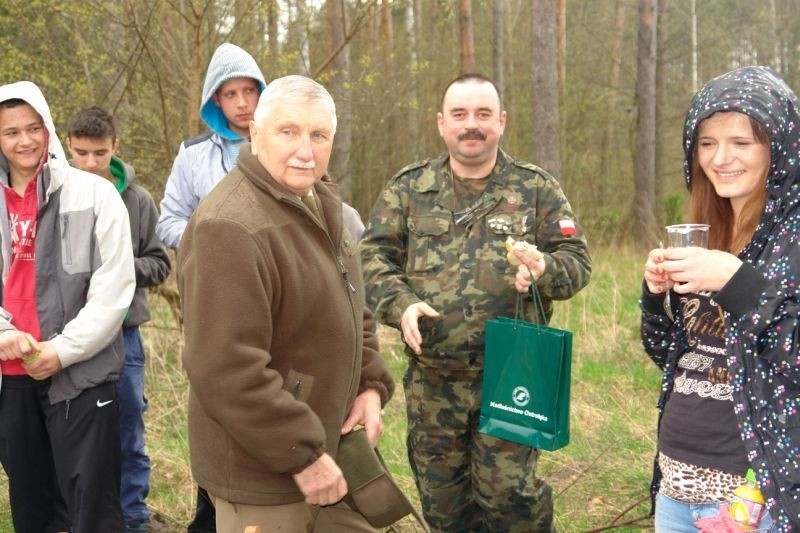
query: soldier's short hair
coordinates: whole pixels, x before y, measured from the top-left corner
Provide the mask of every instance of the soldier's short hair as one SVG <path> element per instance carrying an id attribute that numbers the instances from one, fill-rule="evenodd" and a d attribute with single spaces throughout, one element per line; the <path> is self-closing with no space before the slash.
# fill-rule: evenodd
<path id="1" fill-rule="evenodd" d="M 440 107 L 443 111 L 445 97 L 450 87 L 456 84 L 471 82 L 488 83 L 492 85 L 497 93 L 498 99 L 500 105 L 499 109 L 502 110 L 502 100 L 499 88 L 496 85 L 492 79 L 480 73 L 466 73 L 460 75 L 451 81 L 445 88 L 441 95 L 440 103 Z"/>

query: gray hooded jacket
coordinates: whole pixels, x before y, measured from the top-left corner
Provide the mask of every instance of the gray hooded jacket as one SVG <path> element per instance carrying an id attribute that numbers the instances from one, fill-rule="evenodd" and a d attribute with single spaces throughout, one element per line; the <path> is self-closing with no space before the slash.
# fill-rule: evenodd
<path id="1" fill-rule="evenodd" d="M 210 61 L 205 79 L 200 110 L 201 117 L 210 129 L 206 133 L 182 143 L 180 147 L 167 182 L 156 231 L 163 243 L 172 248 L 177 249 L 185 227 L 200 201 L 236 164 L 229 146 L 232 142 L 238 144 L 246 140 L 228 128 L 228 122 L 221 109 L 213 102 L 212 97 L 223 84 L 233 78 L 251 78 L 257 81 L 260 93 L 267 85 L 256 62 L 246 51 L 232 44 L 224 43 L 217 48 Z"/>
<path id="2" fill-rule="evenodd" d="M 45 162 L 37 183 L 39 206 L 35 247 L 36 302 L 42 340 L 50 341 L 60 360 L 63 369 L 52 376 L 49 397 L 51 403 L 72 399 L 88 388 L 117 379 L 124 361 L 124 351 L 120 327 L 134 295 L 135 277 L 128 215 L 119 194 L 107 180 L 70 166 L 57 136 L 48 105 L 38 87 L 31 82 L 23 81 L 0 87 L 0 102 L 13 99 L 23 99 L 42 117 L 49 139 Z M 3 289 L 8 275 L 12 257 L 10 227 L 5 195 L 0 193 L 0 269 Z M 10 314 L 0 306 L 0 332 L 15 329 Z M 9 164 L 0 153 L 0 183 L 9 187 Z"/>

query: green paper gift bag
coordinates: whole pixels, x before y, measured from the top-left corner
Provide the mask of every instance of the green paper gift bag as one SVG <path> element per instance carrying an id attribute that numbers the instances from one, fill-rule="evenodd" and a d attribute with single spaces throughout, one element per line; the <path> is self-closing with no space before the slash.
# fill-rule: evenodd
<path id="1" fill-rule="evenodd" d="M 479 432 L 532 447 L 553 451 L 566 446 L 569 441 L 569 421 L 572 332 L 521 320 L 521 294 L 517 303 L 517 315 L 514 319 L 502 317 L 488 320 L 486 326 L 484 369 Z M 541 317 L 545 317 L 538 292 L 534 285 L 534 300 Z"/>

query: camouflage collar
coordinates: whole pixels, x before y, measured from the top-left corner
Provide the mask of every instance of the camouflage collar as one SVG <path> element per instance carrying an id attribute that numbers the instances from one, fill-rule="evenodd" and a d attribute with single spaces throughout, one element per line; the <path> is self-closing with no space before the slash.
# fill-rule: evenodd
<path id="1" fill-rule="evenodd" d="M 448 163 L 450 154 L 445 154 L 430 162 L 414 182 L 414 190 L 419 193 L 438 193 L 434 204 L 454 213 L 461 210 L 456 200 L 453 185 L 453 173 Z M 490 209 L 497 204 L 501 197 L 495 192 L 504 190 L 507 180 L 510 159 L 502 150 L 498 150 L 497 160 L 491 175 L 490 181 L 480 201 L 481 208 L 476 210 L 476 215 L 483 212 L 486 208 Z"/>
<path id="2" fill-rule="evenodd" d="M 414 190 L 419 193 L 434 192 L 451 189 L 452 180 L 453 178 L 452 171 L 449 165 L 449 153 L 446 153 L 435 159 L 431 160 L 429 165 L 415 181 L 414 186 Z M 487 191 L 492 187 L 492 183 L 498 183 L 504 186 L 507 180 L 507 172 L 505 172 L 511 161 L 509 157 L 502 149 L 498 149 L 497 159 L 491 175 L 491 184 L 487 187 Z"/>

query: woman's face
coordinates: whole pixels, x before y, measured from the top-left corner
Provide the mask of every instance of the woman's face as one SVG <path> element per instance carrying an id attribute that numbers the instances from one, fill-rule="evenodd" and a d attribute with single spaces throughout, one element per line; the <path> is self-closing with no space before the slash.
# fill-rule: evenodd
<path id="1" fill-rule="evenodd" d="M 730 200 L 734 213 L 737 219 L 743 207 L 751 198 L 757 197 L 763 189 L 770 164 L 771 155 L 769 146 L 758 141 L 755 136 L 748 116 L 739 112 L 717 112 L 700 123 L 697 136 L 697 162 L 713 185 L 717 194 Z"/>

